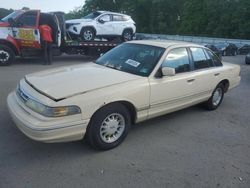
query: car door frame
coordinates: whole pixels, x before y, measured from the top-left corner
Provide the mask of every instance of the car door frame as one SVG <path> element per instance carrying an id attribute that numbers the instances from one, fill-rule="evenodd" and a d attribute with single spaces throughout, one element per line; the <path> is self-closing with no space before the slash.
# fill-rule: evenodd
<path id="1" fill-rule="evenodd" d="M 40 10 L 33 10 L 31 11 L 26 11 L 22 14 L 18 16 L 15 20 L 16 21 L 18 21 L 23 15 L 28 13 L 30 12 L 34 12 L 37 14 L 36 17 L 36 22 L 35 26 L 14 26 L 12 29 L 13 33 L 13 37 L 15 38 L 21 49 L 26 48 L 39 49 L 41 48 L 40 35 L 39 28 Z"/>
<path id="2" fill-rule="evenodd" d="M 151 118 L 178 110 L 192 105 L 197 101 L 194 101 L 195 95 L 192 91 L 195 86 L 194 78 L 193 73 L 193 62 L 190 55 L 191 55 L 188 49 L 188 46 L 184 45 L 179 45 L 172 47 L 168 47 L 165 52 L 161 59 L 149 77 L 149 81 L 151 93 L 149 102 L 150 106 L 148 114 L 148 118 Z M 167 55 L 172 51 L 170 50 L 177 49 L 178 48 L 185 48 L 187 52 L 189 60 L 190 68 L 191 69 L 187 72 L 179 73 L 174 76 L 170 77 L 157 77 L 158 71 L 160 71 L 162 65 L 167 57 Z M 152 98 L 156 97 L 155 98 L 158 96 L 152 92 L 157 92 L 159 91 L 153 91 L 154 89 L 158 90 L 156 89 L 158 88 L 152 88 L 158 85 L 159 86 L 167 93 L 169 88 L 164 88 L 163 89 L 162 84 L 167 84 L 175 81 L 177 80 L 180 84 L 178 85 L 187 86 L 183 89 L 187 90 L 184 92 L 186 96 L 181 97 L 181 95 L 178 97 L 174 97 L 172 92 L 170 97 L 166 96 L 165 100 L 164 101 L 160 95 L 157 100 Z"/>
<path id="3" fill-rule="evenodd" d="M 222 69 L 220 67 L 216 66 L 211 56 L 208 54 L 212 60 L 213 62 L 213 67 L 209 67 L 200 69 L 195 69 L 194 62 L 194 60 L 192 52 L 190 48 L 199 48 L 203 50 L 203 53 L 205 49 L 206 50 L 210 51 L 213 53 L 212 51 L 206 48 L 193 45 L 195 46 L 189 46 L 188 49 L 192 62 L 193 71 L 193 75 L 195 79 L 196 84 L 195 91 L 197 99 L 198 100 L 203 100 L 201 101 L 208 100 L 211 96 L 213 91 L 221 79 L 221 73 Z M 207 59 L 207 56 L 204 52 L 204 54 L 206 57 Z"/>
<path id="4" fill-rule="evenodd" d="M 110 13 L 104 13 L 106 14 L 101 14 L 101 15 L 97 17 L 95 21 L 96 21 L 96 35 L 106 36 L 113 35 L 111 31 L 113 30 L 113 27 L 108 27 L 107 24 L 108 23 L 112 25 L 112 14 Z M 102 23 L 98 20 L 102 17 L 106 15 L 109 15 L 110 16 L 110 20 L 111 21 L 107 22 Z M 101 28 L 103 27 L 100 27 L 105 25 L 106 23 L 106 27 L 110 30 L 105 30 Z M 106 34 L 106 32 L 108 32 L 111 34 Z"/>

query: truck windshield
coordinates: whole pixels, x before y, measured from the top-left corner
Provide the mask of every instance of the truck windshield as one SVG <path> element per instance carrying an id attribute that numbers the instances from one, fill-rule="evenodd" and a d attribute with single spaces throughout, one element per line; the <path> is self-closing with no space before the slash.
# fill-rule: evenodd
<path id="1" fill-rule="evenodd" d="M 99 12 L 93 12 L 93 13 L 86 15 L 88 16 L 83 17 L 83 19 L 92 19 L 92 20 L 96 18 L 100 15 L 102 14 Z"/>
<path id="2" fill-rule="evenodd" d="M 20 10 L 19 11 L 15 11 L 10 14 L 7 16 L 1 19 L 1 22 L 8 22 L 8 19 L 12 18 L 15 19 L 21 14 L 24 12 Z"/>
<path id="3" fill-rule="evenodd" d="M 97 59 L 96 63 L 100 65 L 104 66 L 121 71 L 137 75 L 146 77 L 149 76 L 163 54 L 165 50 L 165 48 L 147 45 L 127 43 L 120 45 L 112 50 L 108 52 L 98 59 Z"/>

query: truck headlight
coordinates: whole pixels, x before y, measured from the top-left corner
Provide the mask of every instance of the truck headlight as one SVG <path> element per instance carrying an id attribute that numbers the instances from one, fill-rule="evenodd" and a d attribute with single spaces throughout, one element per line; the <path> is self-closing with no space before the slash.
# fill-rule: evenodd
<path id="1" fill-rule="evenodd" d="M 67 116 L 71 115 L 80 114 L 81 112 L 80 108 L 76 106 L 70 106 L 52 107 L 46 106 L 32 99 L 28 99 L 25 104 L 31 109 L 36 112 L 44 116 L 49 117 L 58 117 Z"/>

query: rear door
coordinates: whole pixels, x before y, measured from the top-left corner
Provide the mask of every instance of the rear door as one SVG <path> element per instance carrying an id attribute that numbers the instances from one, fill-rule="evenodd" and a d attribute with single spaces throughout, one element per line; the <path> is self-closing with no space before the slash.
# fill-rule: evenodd
<path id="1" fill-rule="evenodd" d="M 114 35 L 122 35 L 124 28 L 126 28 L 126 22 L 124 20 L 122 15 L 114 14 L 112 16 L 112 22 L 114 29 Z"/>
<path id="2" fill-rule="evenodd" d="M 220 76 L 220 72 L 221 70 L 217 67 L 215 66 L 212 58 L 206 49 L 205 49 L 198 47 L 190 47 L 190 51 L 192 56 L 194 70 L 193 72 L 194 78 L 195 88 L 193 88 L 197 98 L 205 99 L 206 98 L 210 96 L 211 96 L 213 90 L 215 89 L 216 85 L 219 81 L 221 74 Z"/>
<path id="3" fill-rule="evenodd" d="M 16 24 L 14 28 L 13 26 L 13 35 L 19 44 L 21 48 L 37 48 L 37 49 L 41 48 L 40 41 L 40 35 L 38 27 L 39 27 L 39 21 L 40 11 L 27 11 L 20 15 L 15 21 Z"/>

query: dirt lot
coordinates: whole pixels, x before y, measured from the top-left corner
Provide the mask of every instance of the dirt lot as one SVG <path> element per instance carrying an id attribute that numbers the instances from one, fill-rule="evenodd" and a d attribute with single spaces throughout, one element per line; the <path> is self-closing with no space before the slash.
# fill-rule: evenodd
<path id="1" fill-rule="evenodd" d="M 1 128 L 0 135 L 0 188 L 16 187 L 20 188 L 55 187 L 84 187 L 88 188 L 95 187 L 130 187 L 143 188 L 147 187 L 192 188 L 214 187 L 249 188 L 250 184 L 250 67 L 244 64 L 244 56 L 230 57 L 223 58 L 225 61 L 240 64 L 242 69 L 242 81 L 240 86 L 226 94 L 223 103 L 218 110 L 210 112 L 199 106 L 193 107 L 148 121 L 134 126 L 124 143 L 111 151 L 99 152 L 90 148 L 82 141 L 78 142 L 55 144 L 46 144 L 33 141 L 22 134 L 16 127 L 9 116 L 6 106 L 6 98 L 9 92 L 13 90 L 19 81 L 25 74 L 50 68 L 87 62 L 91 58 L 64 56 L 56 59 L 52 66 L 42 66 L 40 61 L 31 59 L 19 60 L 10 67 L 0 67 L 0 124 Z"/>

